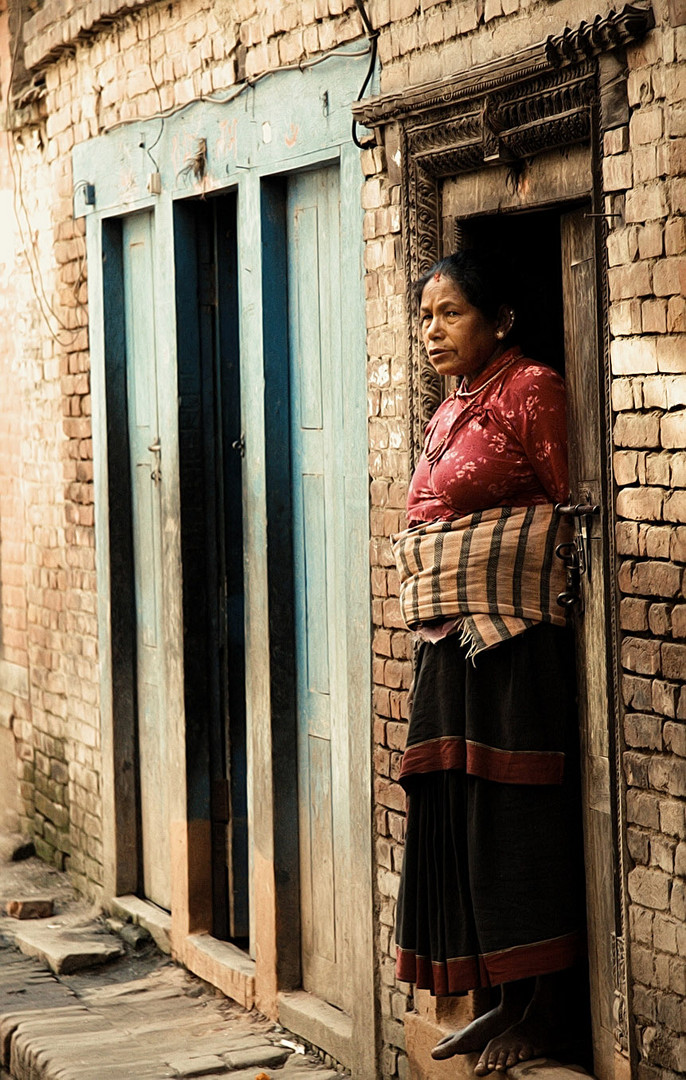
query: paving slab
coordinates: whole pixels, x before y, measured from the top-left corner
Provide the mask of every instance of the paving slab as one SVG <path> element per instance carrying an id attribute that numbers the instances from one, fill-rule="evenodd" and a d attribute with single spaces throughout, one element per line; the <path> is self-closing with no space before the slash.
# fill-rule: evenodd
<path id="1" fill-rule="evenodd" d="M 19 928 L 14 936 L 17 945 L 25 955 L 37 957 L 48 965 L 55 974 L 70 974 L 77 971 L 106 963 L 123 955 L 125 951 L 123 943 L 111 935 L 96 936 L 90 928 L 65 928 L 48 925 L 35 925 Z"/>
<path id="2" fill-rule="evenodd" d="M 184 1077 L 223 1080 L 336 1080 L 341 1076 L 312 1055 L 293 1052 L 293 1046 L 280 1045 L 285 1036 L 293 1045 L 298 1040 L 254 1011 L 249 1013 L 158 952 L 153 943 L 144 944 L 139 931 L 133 927 L 128 944 L 108 931 L 103 915 L 76 896 L 65 877 L 31 857 L 24 863 L 0 862 L 0 896 L 18 899 L 54 896 L 56 916 L 28 923 L 0 914 L 0 1080 L 180 1080 Z M 110 963 L 76 970 L 87 955 L 101 960 L 103 949 Z"/>
<path id="3" fill-rule="evenodd" d="M 250 1068 L 276 1068 L 283 1064 L 292 1054 L 291 1050 L 278 1046 L 263 1043 L 241 1050 L 232 1050 L 223 1057 L 231 1070 Z"/>
<path id="4" fill-rule="evenodd" d="M 217 1055 L 208 1053 L 200 1055 L 188 1055 L 170 1058 L 167 1062 L 173 1071 L 174 1075 L 180 1077 L 198 1077 L 226 1073 L 228 1069 L 226 1063 Z"/>
<path id="5" fill-rule="evenodd" d="M 60 976 L 41 968 L 38 962 L 6 947 L 0 949 L 0 1068 L 8 1069 L 12 1080 L 166 1080 L 201 1077 L 229 1080 L 254 1080 L 259 1074 L 265 1080 L 338 1080 L 339 1075 L 313 1057 L 296 1053 L 281 1044 L 283 1029 L 215 994 L 186 971 L 166 961 L 123 983 L 108 983 L 120 963 L 151 964 L 151 960 L 116 960 L 114 968 L 96 969 L 80 975 Z"/>

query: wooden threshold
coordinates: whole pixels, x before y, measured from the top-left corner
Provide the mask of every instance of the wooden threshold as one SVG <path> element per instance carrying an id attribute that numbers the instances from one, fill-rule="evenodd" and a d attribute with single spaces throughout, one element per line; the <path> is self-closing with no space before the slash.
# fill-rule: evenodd
<path id="1" fill-rule="evenodd" d="M 312 994 L 301 990 L 297 991 L 279 993 L 278 998 L 279 1023 L 286 1028 L 331 1056 L 336 1061 L 350 1070 L 353 1066 L 353 1019 L 345 1013 Z"/>

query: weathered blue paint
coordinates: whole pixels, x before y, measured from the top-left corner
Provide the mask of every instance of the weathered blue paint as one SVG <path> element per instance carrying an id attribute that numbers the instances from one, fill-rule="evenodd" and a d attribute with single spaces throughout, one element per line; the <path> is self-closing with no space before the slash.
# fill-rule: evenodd
<path id="1" fill-rule="evenodd" d="M 116 212 L 151 201 L 147 189 L 148 178 L 158 164 L 163 194 L 178 198 L 202 195 L 238 183 L 247 170 L 268 173 L 288 162 L 287 168 L 304 167 L 311 156 L 349 141 L 351 122 L 350 105 L 363 78 L 369 56 L 359 55 L 360 45 L 353 46 L 350 58 L 333 56 L 314 67 L 276 73 L 243 90 L 239 95 L 223 104 L 207 101 L 197 102 L 164 121 L 153 120 L 121 125 L 108 133 L 74 147 L 73 155 L 76 213 L 81 214 Z M 193 176 L 193 160 L 204 142 L 206 149 L 206 171 L 200 179 Z M 81 181 L 95 186 L 95 206 L 87 206 Z"/>
<path id="2" fill-rule="evenodd" d="M 342 452 L 345 436 L 342 426 L 341 401 L 346 391 L 340 271 L 340 199 L 338 167 L 332 166 L 291 176 L 288 180 L 289 351 L 291 383 L 291 453 L 294 553 L 297 706 L 303 987 L 349 1013 L 352 1004 L 349 947 L 350 931 L 346 884 L 350 880 L 348 737 L 345 567 L 346 530 Z"/>
<path id="3" fill-rule="evenodd" d="M 164 451 L 160 498 L 164 580 L 163 625 L 168 712 L 170 817 L 173 834 L 182 844 L 188 811 L 183 698 L 183 644 L 179 499 L 176 291 L 174 256 L 174 201 L 231 189 L 237 191 L 240 316 L 241 404 L 245 442 L 243 497 L 251 888 L 262 898 L 277 894 L 272 918 L 264 908 L 257 926 L 253 918 L 251 951 L 257 958 L 256 979 L 270 985 L 271 973 L 261 973 L 259 957 L 277 954 L 279 986 L 299 986 L 298 961 L 288 947 L 299 921 L 292 899 L 298 895 L 297 838 L 292 827 L 295 805 L 295 676 L 284 638 L 294 587 L 290 526 L 292 520 L 287 332 L 286 199 L 289 175 L 332 165 L 340 178 L 340 275 L 345 321 L 345 391 L 339 404 L 345 440 L 339 450 L 342 466 L 335 498 L 338 520 L 345 523 L 345 548 L 329 598 L 345 596 L 334 665 L 325 673 L 319 656 L 315 680 L 330 679 L 340 669 L 347 673 L 346 752 L 335 762 L 327 748 L 316 744 L 319 807 L 313 818 L 315 832 L 324 820 L 328 782 L 335 801 L 337 784 L 344 781 L 351 800 L 346 817 L 351 871 L 347 892 L 350 917 L 351 1024 L 347 1062 L 360 1077 L 374 1072 L 373 1020 L 374 1012 L 370 811 L 370 655 L 367 537 L 368 517 L 365 342 L 359 152 L 350 144 L 351 106 L 363 77 L 367 60 L 337 56 L 313 68 L 270 75 L 226 104 L 199 102 L 167 120 L 153 154 L 161 176 L 161 195 L 148 195 L 146 184 L 154 167 L 147 150 L 160 132 L 160 120 L 126 125 L 74 148 L 75 207 L 87 217 L 96 464 L 96 530 L 103 666 L 103 745 L 112 748 L 111 642 L 109 636 L 108 485 L 105 394 L 105 346 L 102 325 L 101 229 L 104 219 L 154 210 L 155 249 L 153 265 L 160 435 Z M 182 872 L 174 878 L 172 914 L 177 935 L 187 932 L 192 889 Z M 197 180 L 187 168 L 203 139 L 207 148 L 206 173 Z M 84 206 L 81 181 L 95 184 L 95 207 Z M 272 438 L 285 433 L 285 461 L 273 452 Z M 107 796 L 114 802 L 117 785 L 106 775 Z M 114 859 L 116 844 L 111 834 L 105 859 Z"/>
<path id="4" fill-rule="evenodd" d="M 139 772 L 143 894 L 163 909 L 171 909 L 171 884 L 168 776 L 169 769 L 166 718 L 165 670 L 162 597 L 163 585 L 160 491 L 163 463 L 159 431 L 153 261 L 154 237 L 152 215 L 147 211 L 126 218 L 123 227 L 124 315 L 126 342 L 126 375 L 130 460 L 130 487 L 132 494 L 133 554 L 136 622 L 137 692 L 137 737 Z"/>

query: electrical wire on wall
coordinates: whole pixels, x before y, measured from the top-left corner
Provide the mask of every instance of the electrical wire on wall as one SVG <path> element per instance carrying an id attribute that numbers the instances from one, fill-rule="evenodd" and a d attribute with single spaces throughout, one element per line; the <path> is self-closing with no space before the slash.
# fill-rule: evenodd
<path id="1" fill-rule="evenodd" d="M 99 133 L 104 134 L 129 124 L 160 120 L 160 128 L 150 145 L 143 139 L 140 144 L 147 154 L 157 172 L 159 168 L 153 152 L 163 136 L 166 119 L 182 112 L 198 101 L 226 104 L 269 75 L 288 70 L 306 70 L 336 56 L 351 58 L 370 57 L 368 69 L 357 100 L 364 96 L 375 69 L 379 31 L 374 29 L 367 13 L 364 0 L 354 0 L 369 43 L 365 48 L 353 50 L 338 46 L 312 58 L 295 63 L 269 68 L 235 86 L 226 94 L 199 95 L 180 106 L 163 109 L 161 89 L 154 72 L 152 53 L 152 35 L 148 33 L 148 65 L 158 104 L 158 112 L 146 117 L 138 117 L 117 122 L 102 128 Z M 13 126 L 15 113 L 11 93 L 20 41 L 19 35 L 14 47 L 9 78 L 8 107 L 8 159 L 13 180 L 14 194 L 14 215 L 27 262 L 31 284 L 40 313 L 53 339 L 63 348 L 74 341 L 78 330 L 69 327 L 51 304 L 41 272 L 36 246 L 31 239 L 33 232 L 24 194 L 23 165 Z M 85 252 L 79 259 L 79 269 L 73 288 L 78 308 L 85 311 L 87 307 L 77 298 L 80 288 L 85 279 Z M 361 141 L 357 135 L 357 122 L 352 120 L 352 138 L 358 148 L 363 149 L 374 140 Z"/>
<path id="2" fill-rule="evenodd" d="M 365 7 L 365 0 L 355 0 L 356 6 L 361 17 L 370 46 L 370 62 L 366 76 L 357 98 L 358 102 L 364 97 L 366 90 L 373 75 L 376 62 L 378 44 L 379 30 L 374 30 Z M 362 141 L 357 137 L 357 121 L 353 117 L 352 124 L 352 140 L 359 149 L 364 149 L 375 141 L 372 137 Z"/>
<path id="3" fill-rule="evenodd" d="M 200 94 L 191 98 L 182 105 L 168 108 L 149 115 L 117 121 L 99 129 L 98 134 L 107 134 L 122 127 L 149 122 L 158 119 L 163 121 L 184 112 L 198 102 L 205 102 L 217 104 L 228 104 L 261 81 L 271 75 L 294 70 L 304 71 L 337 56 L 354 59 L 366 56 L 375 51 L 372 42 L 363 48 L 354 50 L 341 47 L 335 47 L 317 56 L 291 64 L 286 64 L 268 68 L 236 85 L 226 94 Z M 162 128 L 151 148 L 158 144 L 162 132 Z M 363 93 L 368 81 L 368 76 L 363 87 Z"/>
<path id="4" fill-rule="evenodd" d="M 28 266 L 30 282 L 41 315 L 50 334 L 60 347 L 65 347 L 74 342 L 78 331 L 66 324 L 52 305 L 48 297 L 40 268 L 39 257 L 32 239 L 33 233 L 29 214 L 24 195 L 23 168 L 20 152 L 15 139 L 14 124 L 15 111 L 12 96 L 12 92 L 20 39 L 18 34 L 12 55 L 9 76 L 7 102 L 7 135 L 8 161 L 13 182 L 13 207 L 16 224 Z M 85 277 L 85 255 L 80 260 L 80 268 L 73 288 L 78 307 L 85 311 L 84 305 L 78 301 L 78 289 Z M 56 331 L 50 319 L 50 315 L 57 325 Z M 66 342 L 61 335 L 68 335 Z"/>

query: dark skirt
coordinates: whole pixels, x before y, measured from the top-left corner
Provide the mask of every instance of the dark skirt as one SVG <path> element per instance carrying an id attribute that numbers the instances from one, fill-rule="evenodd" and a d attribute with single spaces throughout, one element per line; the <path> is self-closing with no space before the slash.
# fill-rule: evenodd
<path id="1" fill-rule="evenodd" d="M 441 996 L 564 969 L 581 959 L 585 951 L 585 903 L 573 641 L 565 630 L 541 624 L 477 657 L 476 665 L 468 661 L 456 635 L 420 648 L 402 781 L 408 795 L 407 835 L 396 922 L 397 977 Z"/>

